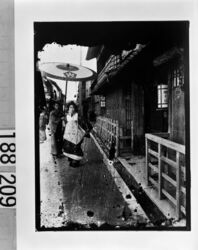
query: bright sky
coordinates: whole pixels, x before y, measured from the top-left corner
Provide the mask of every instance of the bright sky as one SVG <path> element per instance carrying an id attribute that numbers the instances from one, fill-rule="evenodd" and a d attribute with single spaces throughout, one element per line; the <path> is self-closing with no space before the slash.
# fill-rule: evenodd
<path id="1" fill-rule="evenodd" d="M 38 55 L 39 60 L 40 58 L 40 63 L 49 62 L 53 62 L 68 63 L 80 65 L 87 67 L 95 71 L 96 71 L 96 59 L 89 60 L 87 61 L 85 60 L 88 48 L 89 47 L 83 47 L 75 45 L 70 45 L 62 46 L 55 43 L 51 43 L 53 44 L 48 44 L 44 46 L 43 51 L 39 52 Z M 68 82 L 67 95 L 67 101 L 71 100 L 75 100 L 74 96 L 77 95 L 78 89 L 78 82 Z M 63 92 L 64 94 L 65 92 L 65 81 L 60 80 L 56 80 L 57 84 L 59 85 Z"/>

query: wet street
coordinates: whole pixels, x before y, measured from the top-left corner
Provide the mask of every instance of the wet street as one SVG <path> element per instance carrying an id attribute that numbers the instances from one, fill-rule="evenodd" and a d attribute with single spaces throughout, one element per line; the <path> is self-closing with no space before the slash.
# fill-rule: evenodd
<path id="1" fill-rule="evenodd" d="M 97 147 L 92 138 L 86 138 L 82 146 L 84 153 L 84 158 L 79 167 L 77 168 L 70 167 L 66 156 L 55 160 L 50 153 L 50 137 L 49 135 L 46 142 L 40 144 L 40 173 L 41 219 L 41 227 L 48 229 L 53 228 L 58 229 L 64 228 L 69 230 L 80 229 L 109 229 L 107 228 L 123 229 L 145 225 L 149 220 L 133 195 L 115 169 L 111 166 L 104 165 L 103 157 Z"/>

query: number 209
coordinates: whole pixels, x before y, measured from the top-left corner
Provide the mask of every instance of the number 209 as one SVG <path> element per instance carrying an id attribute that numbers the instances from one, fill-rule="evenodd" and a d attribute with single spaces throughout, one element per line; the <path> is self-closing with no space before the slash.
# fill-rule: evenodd
<path id="1" fill-rule="evenodd" d="M 12 207 L 16 205 L 16 198 L 15 196 L 16 192 L 16 188 L 13 184 L 17 183 L 16 182 L 16 178 L 15 175 L 12 174 L 8 177 L 0 174 L 0 208 L 1 206 L 6 207 Z M 7 184 L 3 184 L 3 180 L 5 183 Z"/>

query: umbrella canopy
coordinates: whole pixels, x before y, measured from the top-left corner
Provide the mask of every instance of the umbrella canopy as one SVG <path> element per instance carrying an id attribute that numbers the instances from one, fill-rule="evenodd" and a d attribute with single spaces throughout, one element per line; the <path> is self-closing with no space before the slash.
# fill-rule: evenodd
<path id="1" fill-rule="evenodd" d="M 50 77 L 56 79 L 70 81 L 85 81 L 92 80 L 96 78 L 96 72 L 95 72 L 92 70 L 83 66 L 71 64 L 69 63 L 49 62 L 51 63 L 44 63 L 40 64 L 39 69 L 41 72 L 43 76 Z"/>

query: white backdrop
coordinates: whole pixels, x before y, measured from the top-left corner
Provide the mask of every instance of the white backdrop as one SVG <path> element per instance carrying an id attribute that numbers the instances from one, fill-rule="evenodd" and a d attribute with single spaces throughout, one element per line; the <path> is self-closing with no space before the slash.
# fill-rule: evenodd
<path id="1" fill-rule="evenodd" d="M 198 84 L 196 79 L 196 58 L 198 58 L 197 49 L 198 40 L 196 35 L 198 25 L 197 18 L 197 11 L 198 9 L 197 0 L 174 0 L 170 1 L 158 0 L 116 0 L 101 1 L 75 0 L 70 1 L 62 0 L 15 0 L 15 47 L 16 111 L 16 127 L 17 137 L 16 139 L 17 151 L 17 242 L 18 250 L 33 250 L 86 249 L 143 249 L 147 250 L 152 249 L 158 249 L 162 250 L 173 249 L 177 249 L 194 250 L 198 249 L 198 216 L 196 211 L 198 211 L 197 195 L 198 187 L 198 170 L 196 156 L 196 149 L 198 118 L 196 107 L 197 103 Z M 100 21 L 123 20 L 127 21 L 140 20 L 172 20 L 190 20 L 190 61 L 191 125 L 191 167 L 192 182 L 191 184 L 192 198 L 192 232 L 127 232 L 35 232 L 35 176 L 34 143 L 34 71 L 33 62 L 34 58 L 33 30 L 33 21 Z"/>

